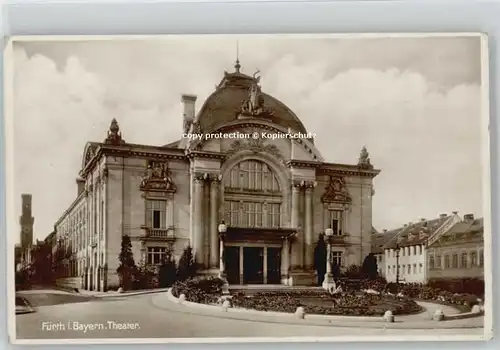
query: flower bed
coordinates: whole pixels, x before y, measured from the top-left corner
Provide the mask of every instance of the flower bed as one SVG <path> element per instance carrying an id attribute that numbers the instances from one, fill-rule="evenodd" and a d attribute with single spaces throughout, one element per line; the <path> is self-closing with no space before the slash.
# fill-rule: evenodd
<path id="1" fill-rule="evenodd" d="M 173 284 L 171 291 L 173 296 L 178 298 L 181 294 L 185 295 L 187 301 L 206 304 L 212 304 L 217 302 L 222 294 L 222 287 L 224 283 L 221 279 L 208 277 L 210 278 L 193 278 L 183 281 L 178 281 Z"/>
<path id="2" fill-rule="evenodd" d="M 474 305 L 481 304 L 478 296 L 472 294 L 462 293 L 454 293 L 438 288 L 434 288 L 428 285 L 414 283 L 404 284 L 388 283 L 381 279 L 376 280 L 341 280 L 340 283 L 344 292 L 352 292 L 371 289 L 383 293 L 400 294 L 406 297 L 419 300 L 435 302 L 458 307 L 462 311 L 469 311 Z"/>
<path id="3" fill-rule="evenodd" d="M 378 295 L 362 293 L 342 293 L 331 295 L 323 291 L 291 291 L 289 292 L 276 292 L 260 293 L 250 296 L 240 293 L 233 296 L 232 300 L 233 306 L 238 307 L 263 311 L 271 311 L 292 313 L 296 311 L 297 307 L 303 307 L 306 313 L 325 315 L 368 316 L 382 316 L 386 311 L 391 310 L 395 315 L 419 313 L 423 310 L 417 303 L 410 299 L 387 295 Z"/>

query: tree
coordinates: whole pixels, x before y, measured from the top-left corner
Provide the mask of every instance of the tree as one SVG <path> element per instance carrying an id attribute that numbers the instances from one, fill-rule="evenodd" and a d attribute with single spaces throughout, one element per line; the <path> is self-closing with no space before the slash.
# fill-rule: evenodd
<path id="1" fill-rule="evenodd" d="M 318 239 L 314 251 L 314 267 L 317 272 L 318 278 L 318 285 L 321 286 L 323 282 L 326 271 L 327 253 L 327 248 L 326 243 L 324 240 L 324 235 L 319 233 Z"/>
<path id="2" fill-rule="evenodd" d="M 178 280 L 185 280 L 195 276 L 197 267 L 195 263 L 193 254 L 191 246 L 187 246 L 184 250 L 182 255 L 179 261 L 179 265 L 177 271 L 177 276 Z"/>
<path id="3" fill-rule="evenodd" d="M 169 287 L 175 282 L 177 277 L 177 273 L 176 264 L 170 247 L 167 251 L 165 256 L 160 266 L 158 280 L 159 278 L 159 286 L 162 288 Z"/>
<path id="4" fill-rule="evenodd" d="M 133 256 L 131 243 L 130 238 L 127 234 L 122 237 L 121 247 L 121 251 L 118 258 L 120 262 L 117 272 L 120 277 L 121 283 L 121 287 L 125 290 L 130 289 L 137 269 Z"/>
<path id="5" fill-rule="evenodd" d="M 374 254 L 373 253 L 369 253 L 364 260 L 362 267 L 362 271 L 368 278 L 372 280 L 377 278 L 378 273 L 378 269 L 377 260 Z"/>

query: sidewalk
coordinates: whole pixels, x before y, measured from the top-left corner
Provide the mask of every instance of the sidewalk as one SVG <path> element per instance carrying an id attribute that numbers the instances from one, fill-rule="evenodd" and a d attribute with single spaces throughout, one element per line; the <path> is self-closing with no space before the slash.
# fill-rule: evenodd
<path id="1" fill-rule="evenodd" d="M 118 291 L 110 291 L 106 292 L 96 291 L 90 291 L 81 289 L 77 294 L 75 291 L 75 294 L 97 297 L 101 298 L 112 297 L 122 297 L 139 295 L 166 292 L 169 288 L 155 288 L 157 289 L 136 290 L 128 291 L 121 293 L 116 292 Z"/>

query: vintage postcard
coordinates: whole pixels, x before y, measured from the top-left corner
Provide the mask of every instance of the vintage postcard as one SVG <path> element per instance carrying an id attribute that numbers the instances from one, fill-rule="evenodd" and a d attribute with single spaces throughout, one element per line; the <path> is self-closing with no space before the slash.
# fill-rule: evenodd
<path id="1" fill-rule="evenodd" d="M 12 37 L 5 51 L 5 77 L 9 283 L 9 328 L 12 341 L 18 343 L 101 343 L 416 340 L 484 340 L 492 337 L 491 246 L 489 155 L 488 44 L 486 35 L 470 33 L 447 34 L 281 35 L 109 37 Z"/>

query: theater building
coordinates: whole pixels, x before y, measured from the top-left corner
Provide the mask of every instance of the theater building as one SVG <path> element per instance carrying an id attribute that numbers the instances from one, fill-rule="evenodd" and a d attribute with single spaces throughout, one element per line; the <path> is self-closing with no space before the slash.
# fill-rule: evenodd
<path id="1" fill-rule="evenodd" d="M 359 159 L 353 159 L 353 164 L 328 163 L 315 146 L 313 134 L 327 131 L 306 129 L 300 119 L 285 104 L 260 90 L 259 77 L 243 74 L 237 61 L 234 73 L 225 72 L 215 90 L 198 109 L 194 95 L 182 95 L 184 107 L 183 129 L 179 131 L 179 140 L 164 146 L 139 145 L 126 142 L 126 130 L 121 133 L 117 121 L 113 119 L 106 138 L 101 142 L 90 142 L 85 146 L 77 186 L 77 198 L 55 225 L 58 239 L 72 244 L 72 275 L 65 280 L 88 289 L 107 289 L 118 285 L 117 271 L 122 235 L 131 236 L 135 261 L 151 265 L 159 264 L 167 249 L 172 249 L 177 260 L 186 246 L 191 245 L 201 274 L 217 275 L 223 264 L 230 284 L 268 284 L 311 285 L 315 279 L 313 251 L 319 234 L 332 227 L 331 258 L 342 266 L 360 265 L 371 249 L 373 179 L 379 173 L 370 162 L 366 148 L 362 147 Z M 218 227 L 223 220 L 228 230 L 221 236 Z M 165 127 L 175 124 L 167 120 L 172 116 L 165 116 Z M 195 135 L 212 135 L 194 139 Z"/>

